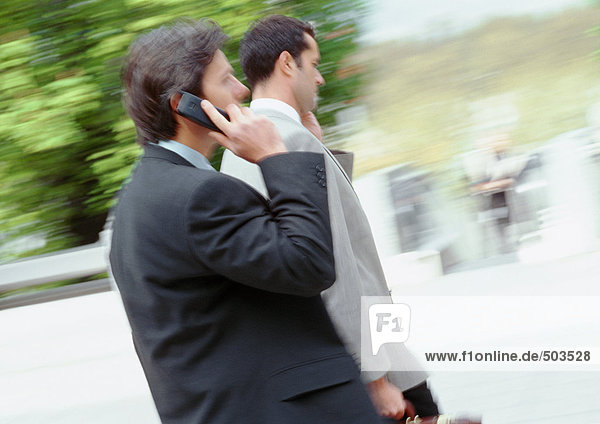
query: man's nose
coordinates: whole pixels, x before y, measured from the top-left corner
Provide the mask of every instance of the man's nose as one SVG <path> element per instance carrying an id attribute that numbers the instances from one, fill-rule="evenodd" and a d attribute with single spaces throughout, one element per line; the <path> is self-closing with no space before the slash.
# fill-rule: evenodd
<path id="1" fill-rule="evenodd" d="M 325 81 L 324 79 L 318 70 L 317 71 L 316 79 L 316 83 L 318 86 L 322 86 L 325 85 Z"/>
<path id="2" fill-rule="evenodd" d="M 238 80 L 236 78 L 237 85 L 236 94 L 237 100 L 238 98 L 240 102 L 248 98 L 250 94 L 250 90 L 243 84 Z"/>

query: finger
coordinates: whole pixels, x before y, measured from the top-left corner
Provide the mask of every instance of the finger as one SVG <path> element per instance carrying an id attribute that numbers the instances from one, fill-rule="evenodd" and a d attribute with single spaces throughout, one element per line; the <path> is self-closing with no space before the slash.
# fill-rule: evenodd
<path id="1" fill-rule="evenodd" d="M 230 128 L 230 123 L 224 116 L 220 114 L 212 104 L 207 100 L 202 100 L 201 105 L 204 111 L 215 125 L 226 134 L 227 134 Z"/>
<path id="2" fill-rule="evenodd" d="M 226 107 L 226 110 L 230 118 L 230 122 L 239 121 L 242 116 L 243 116 L 239 107 L 235 104 L 231 104 Z"/>
<path id="3" fill-rule="evenodd" d="M 254 114 L 249 107 L 242 107 L 241 109 L 241 113 L 246 117 L 254 115 Z"/>
<path id="4" fill-rule="evenodd" d="M 395 412 L 392 410 L 388 410 L 390 411 L 386 411 L 383 413 L 381 415 L 387 418 L 392 418 L 390 419 L 398 420 L 402 419 L 404 414 L 403 413 Z"/>
<path id="5" fill-rule="evenodd" d="M 395 419 L 397 420 L 402 418 L 404 415 L 404 411 L 396 408 L 392 408 L 387 410 L 382 413 L 382 416 Z"/>
<path id="6" fill-rule="evenodd" d="M 233 151 L 232 143 L 230 139 L 222 134 L 214 131 L 210 131 L 208 134 L 210 137 L 214 139 L 217 143 L 226 148 Z"/>
<path id="7" fill-rule="evenodd" d="M 405 416 L 413 418 L 415 417 L 416 413 L 415 409 L 411 402 L 405 399 Z"/>

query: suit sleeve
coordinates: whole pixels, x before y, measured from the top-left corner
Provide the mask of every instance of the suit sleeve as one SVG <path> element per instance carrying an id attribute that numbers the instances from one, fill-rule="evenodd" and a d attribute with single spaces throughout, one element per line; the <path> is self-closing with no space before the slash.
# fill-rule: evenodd
<path id="1" fill-rule="evenodd" d="M 322 154 L 297 152 L 268 157 L 260 163 L 271 201 L 261 198 L 253 189 L 237 180 L 223 175 L 218 175 L 199 185 L 190 199 L 187 210 L 186 223 L 192 253 L 197 260 L 215 273 L 242 284 L 269 291 L 302 296 L 314 296 L 332 285 L 335 277 L 332 241 L 329 218 L 324 162 Z"/>

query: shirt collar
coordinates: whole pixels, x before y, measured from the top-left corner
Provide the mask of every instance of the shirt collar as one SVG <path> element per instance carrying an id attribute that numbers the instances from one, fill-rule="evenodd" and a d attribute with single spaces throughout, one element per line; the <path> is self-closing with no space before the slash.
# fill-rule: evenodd
<path id="1" fill-rule="evenodd" d="M 180 156 L 185 159 L 197 168 L 202 169 L 215 171 L 206 157 L 199 152 L 183 144 L 173 140 L 160 140 L 158 143 L 159 146 L 174 152 Z"/>
<path id="2" fill-rule="evenodd" d="M 250 108 L 254 111 L 259 111 L 265 109 L 274 110 L 284 114 L 299 123 L 302 123 L 299 115 L 295 109 L 286 103 L 280 100 L 272 98 L 260 98 L 251 101 Z"/>

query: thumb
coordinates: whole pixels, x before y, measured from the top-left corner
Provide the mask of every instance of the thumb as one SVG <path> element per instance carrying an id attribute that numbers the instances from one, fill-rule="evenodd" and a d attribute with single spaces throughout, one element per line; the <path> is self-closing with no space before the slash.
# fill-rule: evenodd
<path id="1" fill-rule="evenodd" d="M 416 414 L 415 408 L 411 402 L 405 399 L 404 401 L 405 403 L 405 412 L 404 416 L 412 418 L 414 418 Z"/>

